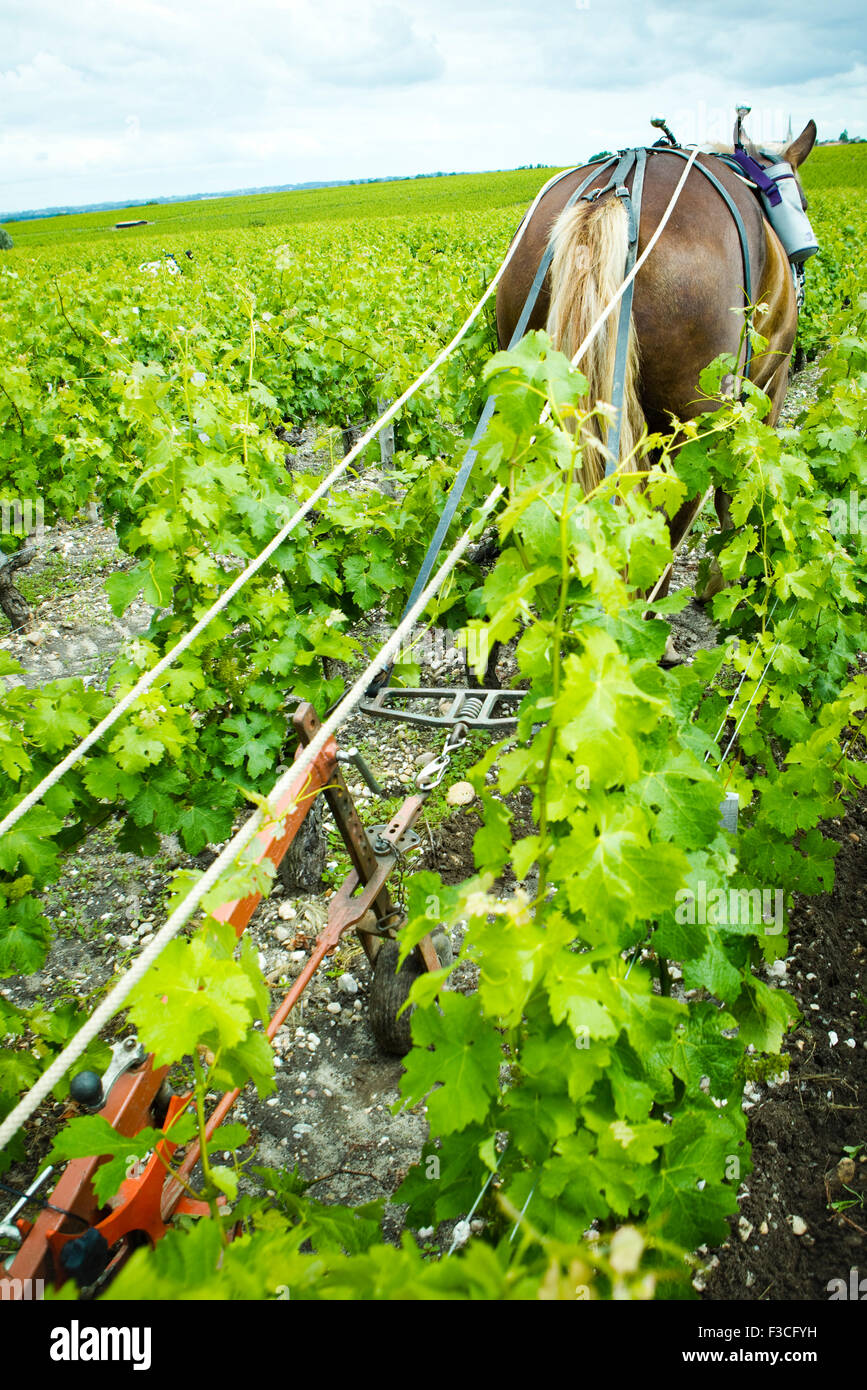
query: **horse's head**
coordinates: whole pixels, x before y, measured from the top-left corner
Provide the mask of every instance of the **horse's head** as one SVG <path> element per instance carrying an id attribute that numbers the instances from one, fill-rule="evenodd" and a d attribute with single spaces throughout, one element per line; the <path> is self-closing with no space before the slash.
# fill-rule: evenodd
<path id="1" fill-rule="evenodd" d="M 798 173 L 799 166 L 803 164 L 809 155 L 816 141 L 817 129 L 815 122 L 811 119 L 799 136 L 787 146 L 784 142 L 769 148 L 748 146 L 749 151 L 764 168 L 784 160 L 794 171 L 802 208 L 806 212 L 808 204 Z"/>

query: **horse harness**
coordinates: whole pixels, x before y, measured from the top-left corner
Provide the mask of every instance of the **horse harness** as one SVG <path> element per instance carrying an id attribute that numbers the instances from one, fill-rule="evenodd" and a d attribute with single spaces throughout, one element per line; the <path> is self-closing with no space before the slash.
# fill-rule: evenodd
<path id="1" fill-rule="evenodd" d="M 636 261 L 644 178 L 648 153 L 669 153 L 688 161 L 688 152 L 666 140 L 660 140 L 651 146 L 633 147 L 592 162 L 594 166 L 565 204 L 563 212 L 580 200 L 592 202 L 612 191 L 622 202 L 628 218 L 628 248 L 623 277 L 628 277 Z M 494 410 L 494 397 L 489 397 L 478 421 L 461 467 L 455 477 L 437 526 L 404 609 L 404 618 L 427 584 L 446 535 L 459 505 L 477 457 L 477 446 L 486 431 Z M 619 314 L 612 395 L 615 402 L 623 399 L 634 278 L 624 293 Z M 695 166 L 714 187 L 730 211 L 738 233 L 744 272 L 745 307 L 752 303 L 752 285 L 747 235 L 740 211 L 726 188 L 707 167 L 696 162 Z M 549 243 L 542 257 L 506 350 L 512 350 L 523 337 L 554 257 L 554 245 Z M 610 476 L 618 467 L 621 415 L 619 410 L 608 434 L 605 476 Z M 392 668 L 390 664 L 375 678 L 367 692 L 368 702 L 389 685 Z M 743 377 L 748 377 L 751 358 L 750 340 L 747 336 Z M 611 170 L 607 183 L 595 190 L 590 187 L 602 174 Z M 626 178 L 634 170 L 632 191 L 627 188 Z M 561 179 L 575 172 L 574 168 L 563 171 Z M 744 178 L 744 170 L 737 168 L 740 177 Z"/>
<path id="2" fill-rule="evenodd" d="M 636 261 L 645 166 L 648 153 L 668 153 L 688 161 L 688 152 L 667 142 L 660 142 L 655 146 L 626 149 L 608 162 L 616 164 L 607 183 L 589 192 L 584 191 L 586 182 L 571 201 L 581 200 L 594 201 L 611 191 L 622 201 L 628 220 L 628 245 L 624 277 L 628 277 Z M 748 308 L 752 301 L 752 282 L 747 234 L 740 211 L 726 188 L 708 167 L 697 162 L 693 165 L 713 186 L 726 205 L 733 219 L 738 235 L 743 266 L 745 303 Z M 628 285 L 622 300 L 618 326 L 612 394 L 616 403 L 623 396 L 634 283 L 634 278 Z M 619 411 L 616 421 L 610 428 L 607 440 L 608 455 L 605 471 L 607 477 L 618 467 L 621 424 L 621 416 Z M 750 338 L 747 334 L 743 377 L 748 378 L 751 359 Z M 631 194 L 626 184 L 626 178 L 634 168 L 635 172 Z M 599 170 L 591 177 L 596 178 L 603 170 Z"/>
<path id="3" fill-rule="evenodd" d="M 795 224 L 793 228 L 792 193 L 786 199 L 781 196 L 780 185 L 783 180 L 794 179 L 794 173 L 786 162 L 764 150 L 758 152 L 780 171 L 772 176 L 742 147 L 738 126 L 733 154 L 707 150 L 734 172 L 760 200 L 764 217 L 781 237 L 790 262 L 798 310 L 803 306 L 805 291 L 804 260 L 817 249 L 809 223 L 799 208 L 794 215 Z M 621 199 L 628 217 L 628 247 L 623 277 L 628 278 L 636 259 L 645 166 L 648 153 L 669 153 L 686 160 L 690 155 L 670 139 L 660 140 L 651 146 L 626 149 L 611 157 L 587 179 L 570 199 L 567 207 L 579 200 L 594 201 L 612 191 Z M 745 308 L 752 305 L 752 285 L 748 241 L 741 213 L 727 189 L 708 166 L 696 162 L 694 166 L 712 184 L 730 212 L 738 234 L 744 274 Z M 615 402 L 623 399 L 634 278 L 624 292 L 619 319 L 612 395 Z M 618 467 L 621 418 L 619 411 L 615 422 L 610 428 L 607 441 L 606 477 Z M 752 352 L 750 337 L 747 333 L 742 377 L 748 379 Z M 587 192 L 588 185 L 613 165 L 607 184 Z M 631 194 L 625 179 L 635 169 Z M 551 262 L 543 258 L 542 276 Z M 796 241 L 788 240 L 793 233 Z"/>

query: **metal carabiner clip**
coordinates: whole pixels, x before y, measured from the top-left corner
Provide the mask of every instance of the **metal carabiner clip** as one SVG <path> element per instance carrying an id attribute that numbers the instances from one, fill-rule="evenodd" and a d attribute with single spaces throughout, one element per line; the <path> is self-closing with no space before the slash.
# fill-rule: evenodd
<path id="1" fill-rule="evenodd" d="M 416 785 L 422 793 L 428 793 L 440 785 L 450 764 L 452 754 L 466 744 L 469 731 L 467 724 L 457 723 L 447 734 L 441 755 L 424 766 L 416 778 Z"/>
<path id="2" fill-rule="evenodd" d="M 416 782 L 419 791 L 426 794 L 438 787 L 441 783 L 449 765 L 450 760 L 448 756 L 443 755 L 426 764 L 417 775 Z"/>

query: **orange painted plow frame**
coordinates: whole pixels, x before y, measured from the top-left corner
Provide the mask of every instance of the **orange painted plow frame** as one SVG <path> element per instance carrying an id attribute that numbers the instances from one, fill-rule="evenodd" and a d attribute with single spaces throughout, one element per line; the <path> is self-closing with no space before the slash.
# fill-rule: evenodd
<path id="1" fill-rule="evenodd" d="M 398 915 L 385 884 L 398 859 L 398 847 L 424 805 L 425 795 L 409 796 L 381 834 L 386 848 L 374 851 L 339 768 L 337 744 L 332 737 L 317 755 L 304 782 L 293 785 L 274 809 L 274 828 L 262 828 L 253 844 L 256 863 L 268 859 L 276 866 L 282 861 L 319 792 L 325 796 L 348 850 L 354 868 L 328 903 L 328 918 L 304 967 L 265 1029 L 271 1042 L 326 955 L 333 951 L 345 931 L 355 927 L 372 964 L 383 935 L 394 935 Z M 12 1293 L 38 1279 L 61 1286 L 70 1275 L 63 1264 L 63 1248 L 82 1237 L 84 1225 L 100 1232 L 111 1255 L 105 1269 L 112 1272 L 131 1254 L 131 1240 L 157 1242 L 175 1214 L 208 1215 L 207 1204 L 186 1197 L 181 1180 L 188 1180 L 201 1154 L 198 1141 L 189 1144 L 175 1177 L 169 1176 L 165 1163 L 177 1147 L 167 1136 L 148 1157 L 141 1172 L 126 1178 L 108 1213 L 98 1206 L 91 1179 L 102 1158 L 71 1159 L 52 1193 L 51 1202 L 65 1212 L 44 1209 L 34 1222 L 17 1220 L 24 1240 L 8 1271 L 0 1272 L 0 1283 L 11 1281 Z M 141 1064 L 117 1078 L 100 1113 L 119 1134 L 130 1137 L 155 1121 L 154 1110 L 169 1067 L 154 1068 L 150 1055 Z M 218 920 L 230 922 L 240 937 L 262 898 L 256 893 L 218 908 L 213 914 Z M 300 741 L 297 757 L 321 727 L 313 707 L 301 703 L 292 720 Z M 221 1124 L 241 1093 L 237 1088 L 220 1099 L 206 1123 L 207 1138 Z M 429 935 L 417 947 L 426 969 L 437 970 L 440 964 Z M 172 1095 L 160 1127 L 167 1129 L 190 1097 Z M 74 1230 L 66 1212 L 81 1219 Z"/>

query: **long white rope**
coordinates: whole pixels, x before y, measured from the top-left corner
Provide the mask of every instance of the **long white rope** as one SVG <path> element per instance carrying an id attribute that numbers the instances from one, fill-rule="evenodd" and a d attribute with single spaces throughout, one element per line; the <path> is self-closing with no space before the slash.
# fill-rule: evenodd
<path id="1" fill-rule="evenodd" d="M 66 1047 L 0 1125 L 0 1150 L 6 1145 L 122 1005 L 164 948 L 188 921 L 205 897 L 253 839 L 264 823 L 262 811 L 257 810 L 240 829 L 167 920 L 165 924 Z M 360 703 L 372 679 L 399 652 L 402 641 L 463 554 L 503 492 L 503 486 L 497 485 L 490 492 L 474 521 L 458 540 L 429 584 L 331 716 L 272 789 L 267 801 L 275 806 L 292 786 L 303 787 L 308 772 L 319 752 Z"/>
<path id="2" fill-rule="evenodd" d="M 0 1150 L 7 1144 L 127 999 L 130 993 L 172 938 L 183 928 L 205 897 L 262 828 L 263 816 L 257 809 L 177 907 L 150 943 L 61 1053 L 0 1124 Z M 293 786 L 302 785 L 320 751 L 362 701 L 373 677 L 385 668 L 400 649 L 403 640 L 468 547 L 472 539 L 505 490 L 499 483 L 490 491 L 473 522 L 454 545 L 437 572 L 390 637 L 293 764 L 274 785 L 268 798 L 269 805 L 278 805 Z M 601 315 L 572 360 L 576 366 L 605 320 L 619 301 L 622 286 Z M 697 151 L 694 151 L 655 235 L 640 259 L 642 265 L 671 213 Z"/>
<path id="3" fill-rule="evenodd" d="M 567 170 L 550 178 L 533 200 L 501 264 L 482 296 L 451 340 L 415 381 L 383 413 L 367 430 L 353 447 L 260 553 L 240 574 L 199 620 L 154 667 L 148 670 L 102 721 L 6 815 L 0 824 L 0 836 L 12 828 L 89 750 L 114 724 L 196 640 L 239 591 L 262 567 L 301 521 L 381 430 L 448 358 L 465 336 L 499 283 L 519 244 L 536 206 L 551 187 L 574 170 Z"/>
<path id="4" fill-rule="evenodd" d="M 724 764 L 733 746 L 742 725 L 769 670 L 777 651 L 782 643 L 782 637 L 776 642 L 771 651 L 757 683 L 735 726 L 716 771 L 719 772 Z M 794 613 L 794 603 L 786 619 L 787 622 Z M 733 699 L 728 708 L 731 709 L 734 702 Z M 738 688 L 738 692 L 743 681 L 743 676 Z"/>

